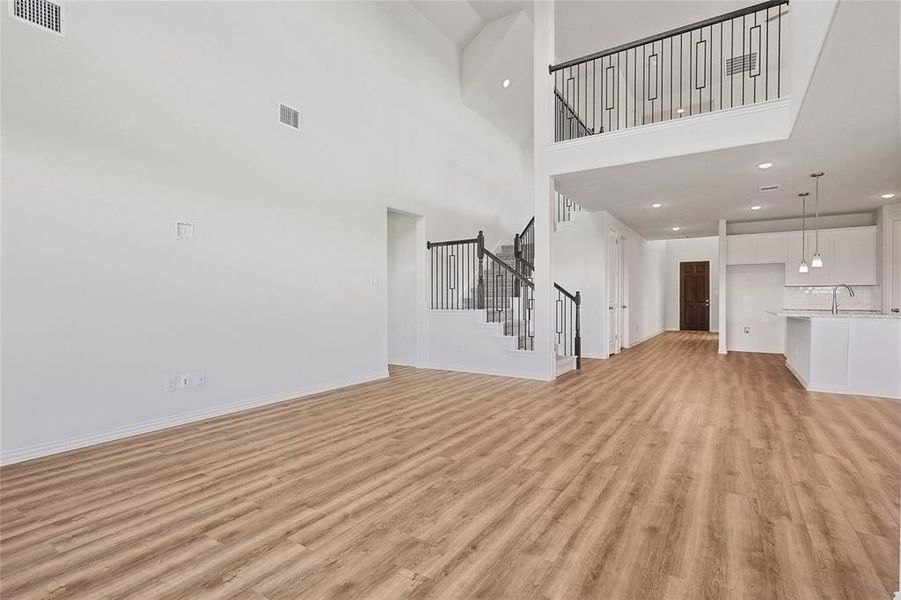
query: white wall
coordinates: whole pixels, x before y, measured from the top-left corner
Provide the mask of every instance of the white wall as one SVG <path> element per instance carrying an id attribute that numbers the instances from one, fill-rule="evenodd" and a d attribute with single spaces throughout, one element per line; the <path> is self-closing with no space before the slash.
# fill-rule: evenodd
<path id="1" fill-rule="evenodd" d="M 521 148 L 460 102 L 458 50 L 407 3 L 267 3 L 164 3 L 68 3 L 66 39 L 14 22 L 2 10 L 2 345 L 2 460 L 10 461 L 385 375 L 387 359 L 386 206 L 424 215 L 430 240 L 469 237 L 482 227 L 489 242 L 514 233 L 499 224 L 511 207 L 532 200 Z M 207 385 L 166 393 L 165 377 L 206 371 Z M 278 101 L 301 109 L 301 132 L 277 123 Z M 174 241 L 177 220 L 195 223 L 194 242 Z"/>
<path id="2" fill-rule="evenodd" d="M 719 241 L 717 237 L 675 239 L 666 241 L 665 290 L 665 326 L 667 330 L 678 330 L 680 325 L 679 313 L 680 309 L 679 288 L 679 262 L 702 261 L 710 261 L 710 312 L 709 321 L 711 331 L 717 331 L 719 322 L 718 290 Z"/>
<path id="3" fill-rule="evenodd" d="M 626 255 L 633 259 L 633 264 L 630 269 L 629 308 L 629 347 L 665 331 L 664 277 L 664 271 L 666 263 L 666 242 L 662 240 L 648 241 L 636 235 L 630 237 Z"/>
<path id="4" fill-rule="evenodd" d="M 776 353 L 782 354 L 785 349 L 785 319 L 769 313 L 768 311 L 780 312 L 783 303 L 784 265 L 777 264 L 765 265 L 729 265 L 726 270 L 726 337 L 729 351 Z M 749 332 L 745 333 L 745 327 L 750 327 Z"/>
<path id="5" fill-rule="evenodd" d="M 388 258 L 386 283 L 388 300 L 388 360 L 389 364 L 414 365 L 418 363 L 418 324 L 419 310 L 422 304 L 417 285 L 417 253 L 421 250 L 417 244 L 417 217 L 389 211 L 387 236 Z"/>
<path id="6" fill-rule="evenodd" d="M 605 215 L 601 212 L 582 212 L 552 235 L 553 251 L 553 280 L 572 293 L 580 291 L 582 296 L 581 316 L 582 354 L 587 357 L 606 357 L 606 282 Z"/>
<path id="7" fill-rule="evenodd" d="M 582 292 L 581 328 L 583 356 L 594 358 L 606 358 L 608 354 L 608 308 L 606 277 L 607 231 L 611 228 L 627 238 L 626 245 L 627 276 L 625 290 L 628 301 L 628 347 L 664 331 L 664 265 L 666 241 L 647 241 L 623 223 L 605 211 L 597 212 L 580 211 L 574 214 L 573 220 L 554 233 L 553 242 L 554 280 L 569 290 Z"/>

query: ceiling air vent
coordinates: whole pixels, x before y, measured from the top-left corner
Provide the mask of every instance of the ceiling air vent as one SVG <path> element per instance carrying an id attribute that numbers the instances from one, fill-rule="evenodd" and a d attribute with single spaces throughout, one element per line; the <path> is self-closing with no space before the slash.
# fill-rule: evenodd
<path id="1" fill-rule="evenodd" d="M 779 185 L 777 184 L 773 184 L 775 185 L 767 185 L 759 186 L 759 192 L 766 192 L 775 191 L 779 189 Z"/>
<path id="2" fill-rule="evenodd" d="M 299 111 L 280 103 L 280 122 L 293 128 L 299 129 Z"/>
<path id="3" fill-rule="evenodd" d="M 726 77 L 745 72 L 752 72 L 756 71 L 757 65 L 758 54 L 755 52 L 746 54 L 741 56 L 730 58 L 726 60 Z"/>
<path id="4" fill-rule="evenodd" d="M 36 26 L 64 37 L 65 12 L 63 3 L 59 0 L 54 1 L 46 0 L 12 0 L 9 4 L 10 15 L 16 19 Z"/>

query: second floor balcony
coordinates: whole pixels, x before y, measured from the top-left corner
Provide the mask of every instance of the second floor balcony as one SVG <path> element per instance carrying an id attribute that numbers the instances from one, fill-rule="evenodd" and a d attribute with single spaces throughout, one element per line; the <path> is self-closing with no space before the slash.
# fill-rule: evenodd
<path id="1" fill-rule="evenodd" d="M 554 142 L 561 142 L 781 99 L 788 96 L 788 63 L 786 59 L 789 36 L 788 0 L 771 0 L 549 67 L 554 89 Z"/>

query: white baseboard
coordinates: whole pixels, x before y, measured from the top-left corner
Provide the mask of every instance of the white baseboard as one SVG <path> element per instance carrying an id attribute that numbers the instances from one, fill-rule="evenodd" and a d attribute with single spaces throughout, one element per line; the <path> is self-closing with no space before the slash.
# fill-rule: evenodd
<path id="1" fill-rule="evenodd" d="M 381 379 L 388 377 L 388 372 L 385 370 L 343 380 L 255 398 L 234 403 L 207 408 L 178 415 L 156 419 L 105 431 L 3 452 L 0 456 L 0 464 L 7 465 L 139 435 L 188 424 L 264 406 L 297 399 L 328 391 Z"/>
<path id="2" fill-rule="evenodd" d="M 661 330 L 646 336 L 634 342 L 630 342 L 629 348 L 632 348 L 640 344 L 658 336 L 663 334 L 666 330 Z"/>
<path id="3" fill-rule="evenodd" d="M 787 359 L 785 362 L 785 366 L 806 390 L 808 386 L 807 380 L 796 371 L 790 364 Z"/>
<path id="4" fill-rule="evenodd" d="M 552 381 L 553 379 L 542 376 L 530 374 L 522 374 L 496 371 L 489 369 L 482 369 L 477 367 L 456 365 L 452 364 L 433 364 L 422 368 L 437 370 L 441 370 L 503 377 L 515 378 L 542 381 Z"/>

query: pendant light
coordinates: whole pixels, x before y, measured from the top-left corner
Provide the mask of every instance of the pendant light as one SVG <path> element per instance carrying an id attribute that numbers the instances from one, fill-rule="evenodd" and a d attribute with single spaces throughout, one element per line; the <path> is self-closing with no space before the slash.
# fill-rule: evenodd
<path id="1" fill-rule="evenodd" d="M 806 259 L 806 197 L 810 194 L 807 192 L 803 192 L 798 194 L 802 202 L 802 252 L 801 261 L 798 270 L 799 273 L 808 273 L 809 271 L 808 265 Z"/>
<path id="2" fill-rule="evenodd" d="M 816 183 L 815 200 L 815 225 L 816 229 L 815 240 L 815 252 L 812 258 L 810 265 L 813 268 L 823 268 L 823 261 L 818 250 L 818 236 L 819 232 L 818 215 L 819 178 L 823 176 L 824 172 L 816 172 L 811 174 L 811 177 L 815 179 Z"/>

